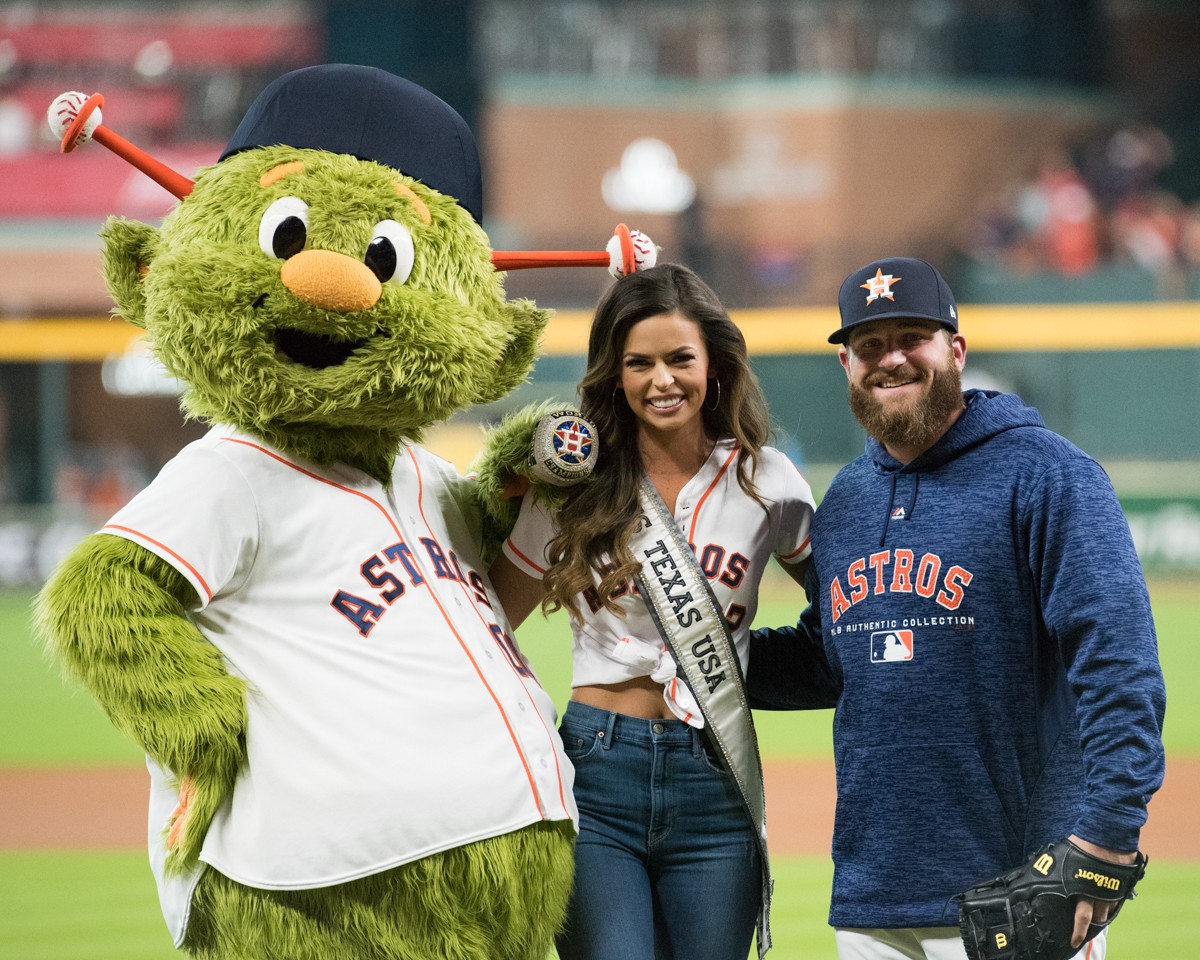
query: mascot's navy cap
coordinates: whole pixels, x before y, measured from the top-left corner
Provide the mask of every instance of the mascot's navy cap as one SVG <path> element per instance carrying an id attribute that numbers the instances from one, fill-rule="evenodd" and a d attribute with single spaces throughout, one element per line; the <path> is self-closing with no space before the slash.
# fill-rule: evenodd
<path id="1" fill-rule="evenodd" d="M 456 200 L 479 223 L 482 218 L 482 179 L 475 141 L 465 121 L 452 107 L 419 85 L 374 67 L 342 64 L 326 64 L 297 69 L 276 79 L 259 94 L 234 132 L 220 159 L 253 148 L 282 145 L 346 154 L 387 165 Z"/>
<path id="2" fill-rule="evenodd" d="M 958 331 L 957 309 L 952 291 L 940 273 L 927 261 L 914 258 L 887 258 L 871 262 L 850 274 L 843 282 L 839 292 L 840 328 L 828 336 L 828 343 L 846 344 L 850 331 L 856 326 L 876 319 L 893 318 L 916 318 L 932 320 L 945 326 L 954 332 Z"/>

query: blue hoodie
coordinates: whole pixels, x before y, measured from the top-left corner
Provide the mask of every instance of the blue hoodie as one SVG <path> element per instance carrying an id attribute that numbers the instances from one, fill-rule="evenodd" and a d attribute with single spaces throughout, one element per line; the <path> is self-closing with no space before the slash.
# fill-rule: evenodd
<path id="1" fill-rule="evenodd" d="M 840 690 L 833 726 L 838 798 L 832 850 L 835 867 L 829 923 L 848 927 L 926 927 L 958 924 L 953 895 L 1022 862 L 1042 844 L 1073 834 L 1113 850 L 1134 851 L 1150 798 L 1163 778 L 1162 724 L 1165 694 L 1145 582 L 1121 508 L 1101 466 L 1045 426 L 1039 414 L 1012 395 L 968 390 L 965 411 L 933 448 L 905 466 L 874 441 L 836 476 L 814 518 L 813 606 L 794 628 L 754 632 L 747 687 L 754 707 L 812 707 Z"/>

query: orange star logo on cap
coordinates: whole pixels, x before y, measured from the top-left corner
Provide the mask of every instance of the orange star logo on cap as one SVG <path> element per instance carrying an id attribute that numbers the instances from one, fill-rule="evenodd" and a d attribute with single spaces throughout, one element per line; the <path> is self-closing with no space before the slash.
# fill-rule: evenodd
<path id="1" fill-rule="evenodd" d="M 894 296 L 891 285 L 903 279 L 890 274 L 884 275 L 881 268 L 877 268 L 877 274 L 859 287 L 868 290 L 869 294 L 866 299 L 866 304 L 881 298 L 886 298 L 894 302 Z"/>

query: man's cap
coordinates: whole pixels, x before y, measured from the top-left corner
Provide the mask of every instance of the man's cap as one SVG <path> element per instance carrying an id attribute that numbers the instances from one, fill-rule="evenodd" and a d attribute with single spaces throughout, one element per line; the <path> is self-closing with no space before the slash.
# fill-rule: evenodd
<path id="1" fill-rule="evenodd" d="M 897 257 L 877 260 L 857 269 L 844 280 L 839 291 L 839 306 L 842 326 L 827 337 L 830 343 L 845 344 L 853 327 L 873 320 L 892 318 L 919 318 L 935 321 L 957 333 L 958 329 L 957 309 L 952 291 L 937 269 L 923 259 Z"/>
<path id="2" fill-rule="evenodd" d="M 341 64 L 325 64 L 298 69 L 276 78 L 256 98 L 234 132 L 220 159 L 241 151 L 275 145 L 317 149 L 381 163 L 419 181 L 458 202 L 479 223 L 482 217 L 482 177 L 474 138 L 465 121 L 452 107 L 419 85 L 375 67 Z"/>

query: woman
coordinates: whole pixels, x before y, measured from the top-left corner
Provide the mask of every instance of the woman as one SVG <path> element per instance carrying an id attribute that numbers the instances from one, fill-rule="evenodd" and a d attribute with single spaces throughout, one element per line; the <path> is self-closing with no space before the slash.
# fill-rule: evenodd
<path id="1" fill-rule="evenodd" d="M 651 493 L 638 491 L 647 478 L 695 556 L 694 577 L 706 579 L 731 633 L 743 674 L 762 572 L 772 552 L 798 581 L 808 560 L 808 530 L 813 508 L 811 489 L 785 456 L 764 444 L 769 430 L 767 407 L 749 363 L 744 339 L 711 289 L 685 266 L 666 264 L 618 279 L 598 304 L 589 339 L 587 371 L 580 385 L 581 410 L 599 429 L 601 455 L 592 481 L 571 489 L 563 506 L 553 512 L 527 495 L 518 522 L 489 575 L 514 628 L 536 607 L 569 610 L 574 640 L 572 694 L 559 731 L 576 769 L 575 794 L 580 813 L 575 882 L 566 927 L 557 946 L 561 960 L 644 960 L 650 956 L 683 960 L 745 960 L 759 914 L 763 876 L 756 827 L 731 774 L 723 766 L 703 710 L 679 675 L 635 578 L 643 570 L 634 553 Z M 715 614 L 703 627 L 720 629 Z M 694 583 L 689 598 L 705 589 Z"/>

